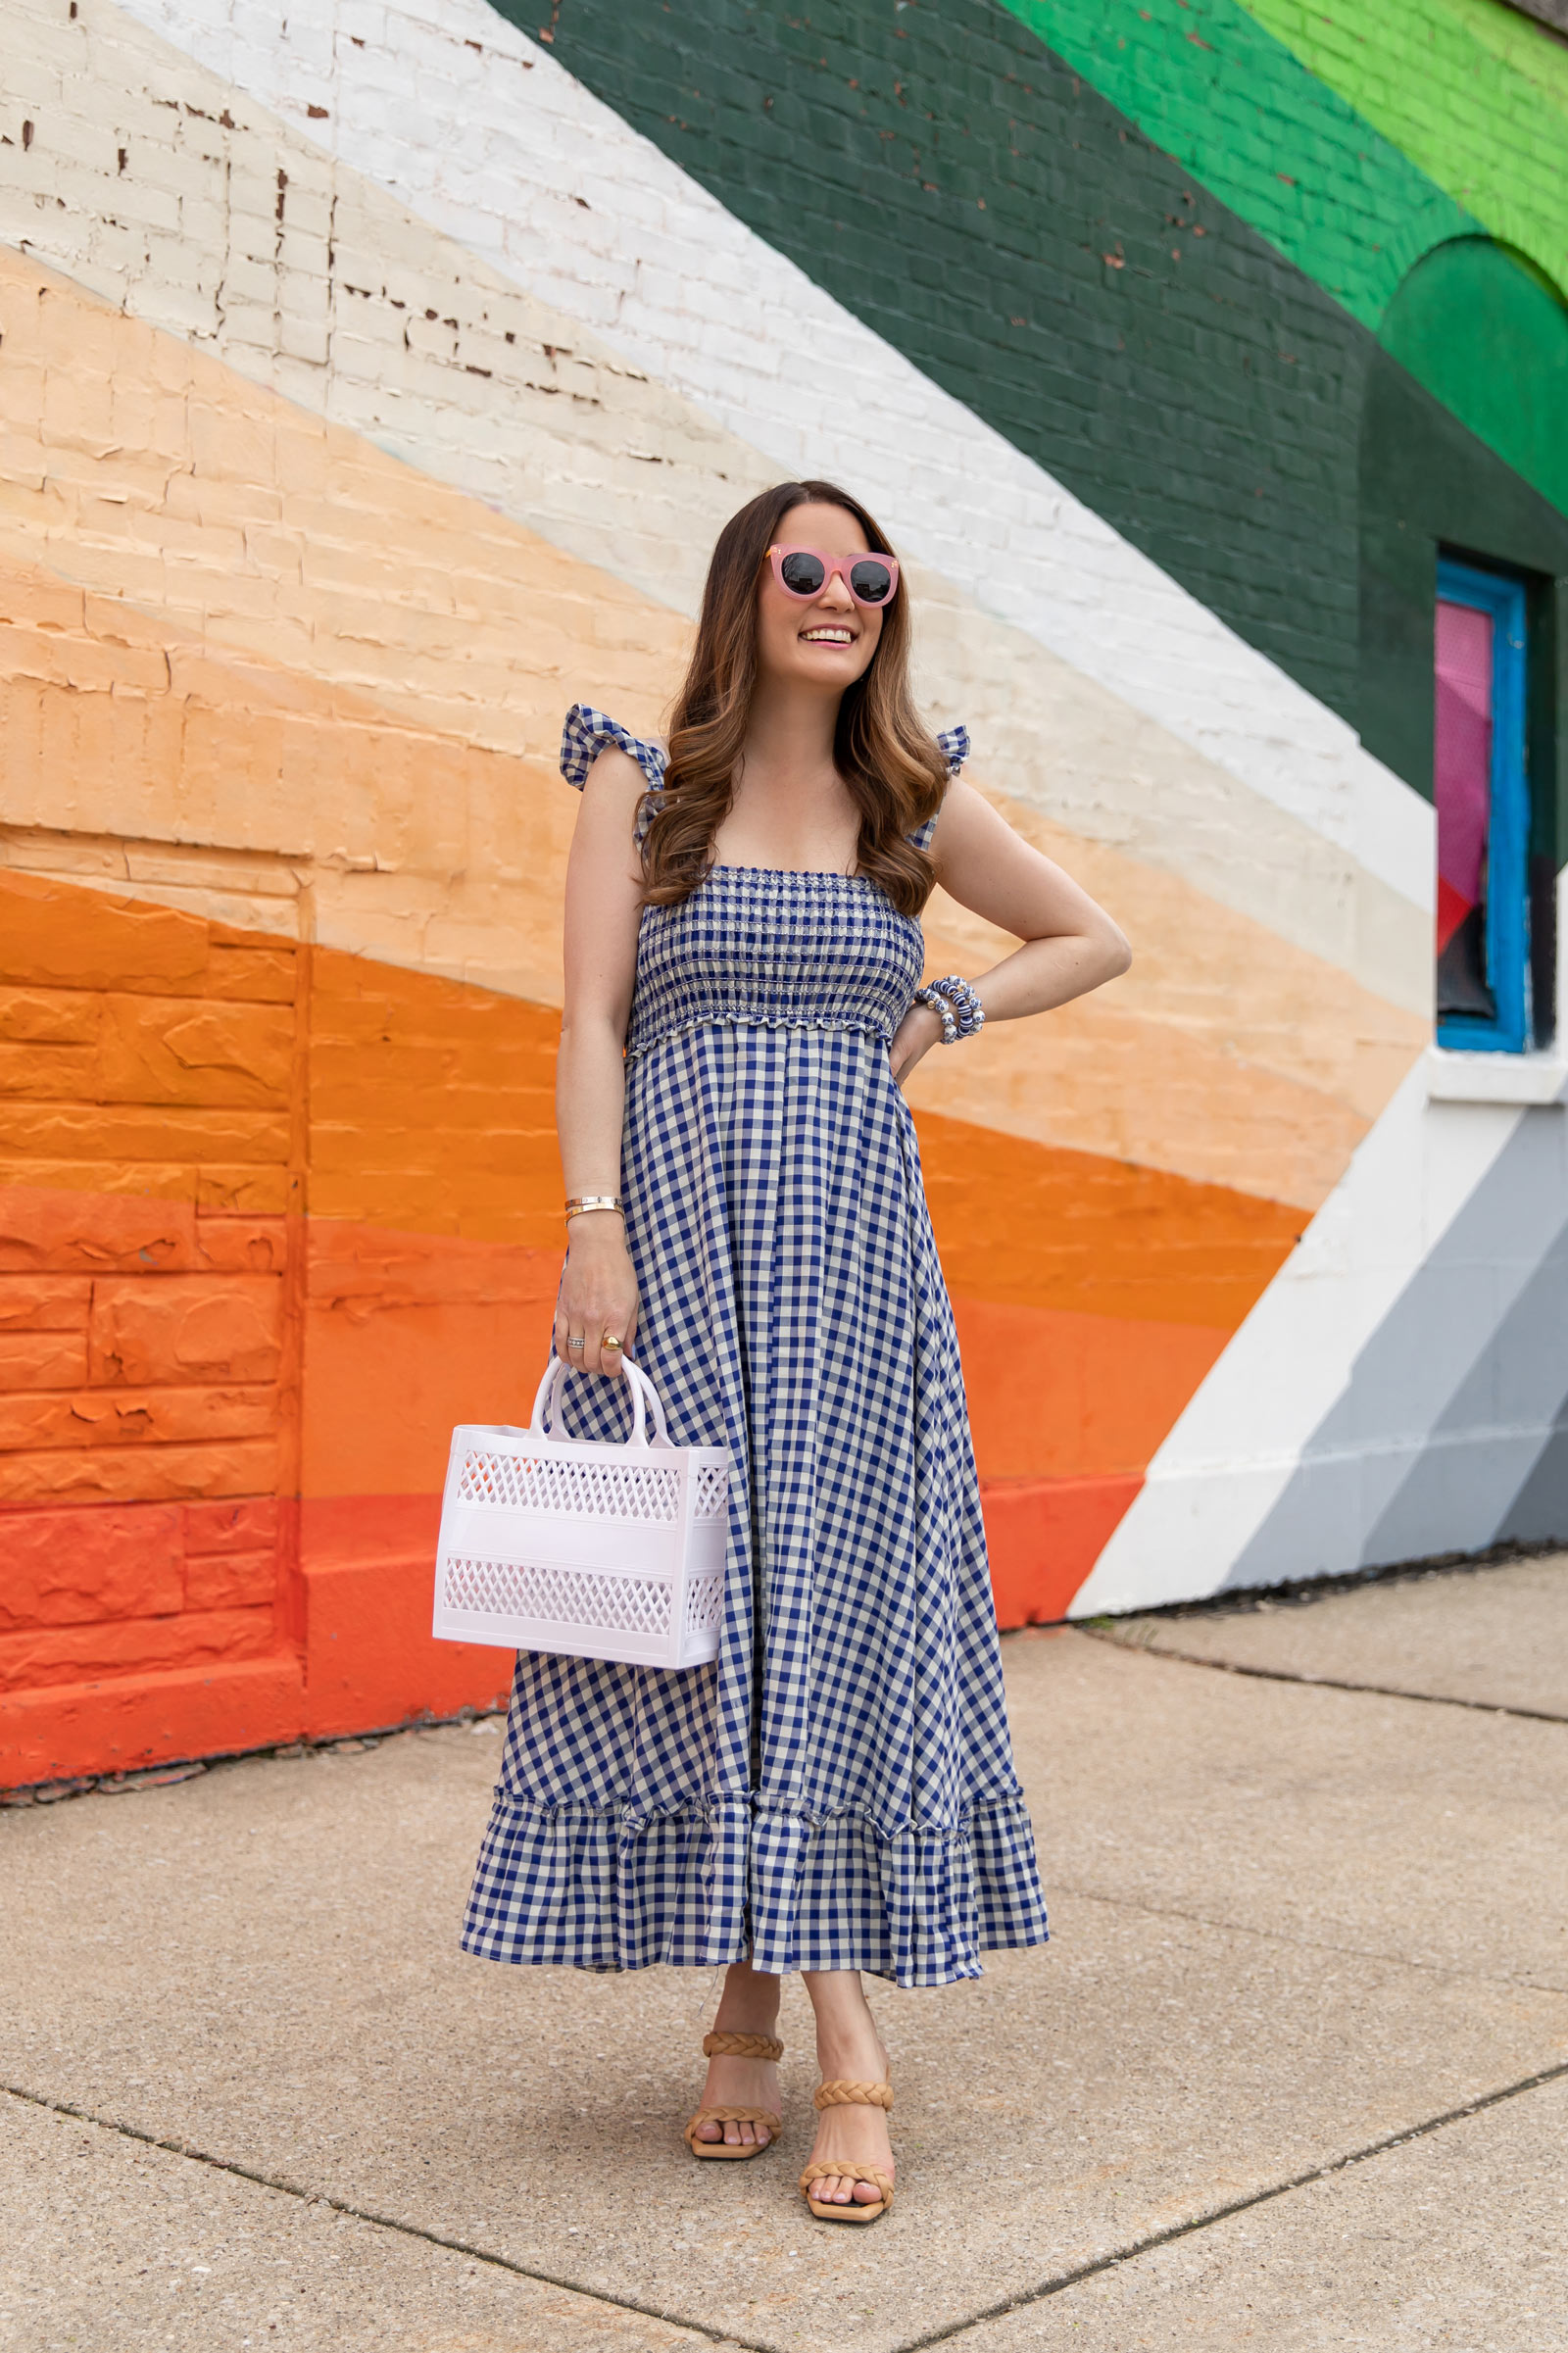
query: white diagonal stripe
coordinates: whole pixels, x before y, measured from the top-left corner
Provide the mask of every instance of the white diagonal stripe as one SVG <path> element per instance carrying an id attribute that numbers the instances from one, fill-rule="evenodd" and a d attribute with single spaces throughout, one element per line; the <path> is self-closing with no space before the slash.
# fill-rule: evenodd
<path id="1" fill-rule="evenodd" d="M 396 8 L 334 0 L 286 14 L 281 0 L 127 0 L 129 13 L 270 107 L 517 282 L 585 324 L 790 471 L 837 474 L 869 501 L 906 551 L 942 570 L 985 609 L 1021 629 L 1340 848 L 1418 907 L 1432 905 L 1434 849 L 1431 808 L 1362 749 L 1353 731 L 1056 483 L 813 284 L 481 0 L 404 0 Z M 783 363 L 803 347 L 813 355 L 805 379 Z"/>

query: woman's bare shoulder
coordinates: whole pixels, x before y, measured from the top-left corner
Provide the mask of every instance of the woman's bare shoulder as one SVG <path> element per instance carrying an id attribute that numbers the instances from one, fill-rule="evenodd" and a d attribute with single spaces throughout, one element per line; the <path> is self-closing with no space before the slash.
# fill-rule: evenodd
<path id="1" fill-rule="evenodd" d="M 612 795 L 618 799 L 630 795 L 637 798 L 650 789 L 647 773 L 639 761 L 613 742 L 607 744 L 599 751 L 588 771 L 584 791 L 602 797 Z"/>

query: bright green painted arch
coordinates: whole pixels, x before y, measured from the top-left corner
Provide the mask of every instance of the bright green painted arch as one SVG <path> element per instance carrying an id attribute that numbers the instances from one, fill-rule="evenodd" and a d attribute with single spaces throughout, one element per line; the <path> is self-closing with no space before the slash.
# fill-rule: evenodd
<path id="1" fill-rule="evenodd" d="M 1568 46 L 1495 0 L 1247 0 L 1248 11 L 1280 44 L 1493 234 L 1517 247 L 1568 294 Z"/>
<path id="2" fill-rule="evenodd" d="M 1146 133 L 1384 342 L 1418 380 L 1547 499 L 1568 512 L 1568 439 L 1557 289 L 1568 289 L 1568 52 L 1490 0 L 1431 0 L 1419 10 L 1382 0 L 1003 0 L 1009 11 Z M 1489 335 L 1515 363 L 1490 370 L 1470 358 Z"/>
<path id="3" fill-rule="evenodd" d="M 1380 338 L 1386 350 L 1488 446 L 1563 514 L 1568 515 L 1568 310 L 1536 271 L 1483 236 L 1446 243 L 1426 257 L 1404 280 L 1384 320 Z"/>

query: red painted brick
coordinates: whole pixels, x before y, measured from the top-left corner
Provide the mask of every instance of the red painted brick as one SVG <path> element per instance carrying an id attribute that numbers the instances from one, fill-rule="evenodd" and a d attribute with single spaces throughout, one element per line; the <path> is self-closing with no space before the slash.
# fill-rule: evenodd
<path id="1" fill-rule="evenodd" d="M 184 1602 L 188 1611 L 205 1611 L 270 1604 L 276 1593 L 277 1562 L 275 1546 L 265 1550 L 199 1555 L 186 1563 Z"/>
<path id="2" fill-rule="evenodd" d="M 0 1501 L 18 1504 L 75 1501 L 169 1500 L 199 1496 L 251 1495 L 277 1486 L 277 1446 L 272 1438 L 222 1443 L 0 1452 Z"/>
<path id="3" fill-rule="evenodd" d="M 499 1647 L 438 1642 L 430 1634 L 432 1568 L 428 1554 L 418 1557 L 307 1571 L 305 1581 L 308 1719 L 312 1733 L 322 1734 L 409 1721 L 426 1710 L 445 1715 L 465 1705 L 489 1707 L 504 1703 L 511 1681 L 512 1658 Z"/>
<path id="4" fill-rule="evenodd" d="M 149 1281 L 119 1277 L 95 1284 L 90 1329 L 90 1380 L 99 1385 L 148 1385 L 209 1381 L 267 1382 L 275 1378 L 281 1350 L 281 1282 L 277 1277 L 213 1274 L 166 1277 Z"/>
<path id="5" fill-rule="evenodd" d="M 102 1388 L 0 1398 L 0 1446 L 18 1448 L 101 1448 L 262 1436 L 274 1426 L 277 1414 L 275 1392 L 264 1386 L 200 1385 L 118 1391 Z"/>
<path id="6" fill-rule="evenodd" d="M 187 1555 L 248 1551 L 275 1544 L 281 1524 L 280 1507 L 275 1497 L 256 1497 L 186 1505 L 183 1512 L 183 1546 Z"/>
<path id="7" fill-rule="evenodd" d="M 0 1697 L 0 1787 L 14 1787 L 88 1774 L 129 1770 L 188 1756 L 234 1752 L 298 1738 L 306 1728 L 303 1675 L 300 1658 L 291 1651 L 196 1668 L 124 1674 L 103 1682 L 81 1682 Z"/>
<path id="8" fill-rule="evenodd" d="M 91 1305 L 91 1283 L 88 1277 L 43 1277 L 0 1274 L 0 1331 L 73 1332 L 85 1330 Z"/>
<path id="9" fill-rule="evenodd" d="M 1142 1475 L 981 1481 L 981 1495 L 998 1624 L 1004 1629 L 1062 1620 L 1074 1595 L 1143 1485 Z"/>
<path id="10" fill-rule="evenodd" d="M 274 1218 L 281 1217 L 290 1204 L 290 1183 L 288 1171 L 280 1165 L 268 1166 L 236 1165 L 204 1168 L 198 1174 L 196 1190 L 198 1207 L 203 1213 L 241 1214 Z"/>
<path id="11" fill-rule="evenodd" d="M 0 1273 L 143 1271 L 193 1267 L 197 1263 L 194 1202 L 130 1194 L 79 1192 L 15 1182 L 0 1187 Z"/>
<path id="12" fill-rule="evenodd" d="M 88 1506 L 76 1508 L 0 1513 L 0 1630 L 155 1617 L 179 1611 L 183 1599 L 181 1515 L 178 1506 Z"/>
<path id="13" fill-rule="evenodd" d="M 198 1254 L 203 1266 L 216 1270 L 255 1274 L 280 1274 L 287 1264 L 287 1224 L 282 1216 L 236 1216 L 199 1212 L 195 1230 Z"/>
<path id="14" fill-rule="evenodd" d="M 271 1609 L 252 1607 L 0 1635 L 0 1690 L 23 1691 L 48 1685 L 232 1659 L 260 1657 L 275 1646 Z"/>
<path id="15" fill-rule="evenodd" d="M 0 1391 L 25 1392 L 74 1388 L 88 1379 L 86 1338 L 80 1332 L 0 1332 Z"/>

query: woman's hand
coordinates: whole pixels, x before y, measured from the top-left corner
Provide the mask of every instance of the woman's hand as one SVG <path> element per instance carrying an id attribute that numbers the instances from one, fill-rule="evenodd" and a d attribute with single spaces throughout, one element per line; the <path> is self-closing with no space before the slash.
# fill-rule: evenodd
<path id="1" fill-rule="evenodd" d="M 570 1366 L 619 1377 L 623 1355 L 632 1349 L 638 1314 L 638 1287 L 619 1213 L 598 1209 L 574 1216 L 569 1222 L 567 1258 L 559 1294 L 555 1327 L 555 1351 Z M 608 1332 L 621 1340 L 622 1349 L 604 1349 L 601 1343 Z M 585 1344 L 574 1349 L 567 1345 L 573 1336 Z"/>
<path id="2" fill-rule="evenodd" d="M 897 1031 L 890 1045 L 890 1062 L 895 1080 L 901 1086 L 927 1051 L 942 1039 L 943 1026 L 940 1016 L 932 1006 L 921 1002 L 911 1005 Z"/>

